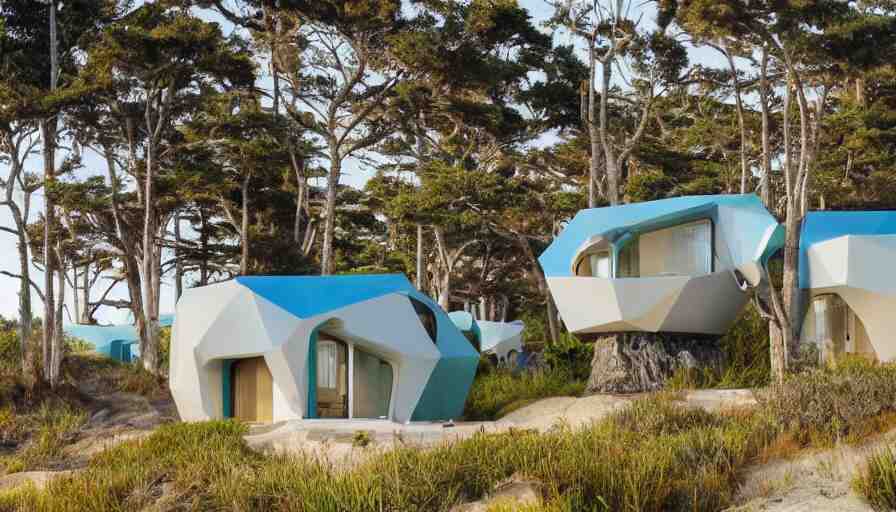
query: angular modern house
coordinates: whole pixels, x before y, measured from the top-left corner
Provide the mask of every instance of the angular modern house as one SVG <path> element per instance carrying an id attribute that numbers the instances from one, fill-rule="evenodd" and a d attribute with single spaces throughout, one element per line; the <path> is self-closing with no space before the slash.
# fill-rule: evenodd
<path id="1" fill-rule="evenodd" d="M 386 419 L 398 422 L 444 420 L 460 417 L 480 356 L 440 307 L 414 288 L 404 275 L 344 275 L 330 276 L 239 277 L 231 281 L 190 289 L 181 296 L 172 333 L 170 387 L 182 419 L 190 421 L 232 417 L 242 420 L 263 422 L 293 419 Z"/>
<path id="2" fill-rule="evenodd" d="M 748 288 L 760 284 L 761 266 L 783 244 L 783 230 L 755 194 L 682 197 L 580 211 L 539 258 L 550 289 L 562 318 L 569 330 L 576 333 L 655 332 L 707 334 L 717 335 L 726 332 L 748 300 Z"/>
<path id="3" fill-rule="evenodd" d="M 98 353 L 122 362 L 131 362 L 134 358 L 139 357 L 139 337 L 136 328 L 133 324 L 105 325 L 75 324 L 66 324 L 63 329 L 66 335 L 83 340 L 93 346 L 94 351 Z M 160 315 L 159 321 L 161 326 L 170 326 L 173 322 L 174 316 L 170 314 Z"/>
<path id="4" fill-rule="evenodd" d="M 449 317 L 470 341 L 477 350 L 482 354 L 493 358 L 495 363 L 515 365 L 517 361 L 517 357 L 522 351 L 522 336 L 525 325 L 522 321 L 504 322 L 478 320 L 470 313 L 466 311 L 454 311 L 449 313 Z"/>
<path id="5" fill-rule="evenodd" d="M 893 269 L 896 258 L 896 211 L 821 211 L 808 213 L 802 225 L 800 244 L 800 288 L 806 291 L 808 299 L 800 333 L 801 342 L 818 344 L 823 358 L 829 361 L 842 354 L 855 354 L 877 361 L 891 361 L 896 359 L 896 344 L 892 340 L 896 317 L 896 273 Z"/>

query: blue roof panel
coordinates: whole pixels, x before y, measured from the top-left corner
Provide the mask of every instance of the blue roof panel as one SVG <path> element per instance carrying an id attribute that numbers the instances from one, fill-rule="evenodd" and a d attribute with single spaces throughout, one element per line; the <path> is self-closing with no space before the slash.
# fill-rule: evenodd
<path id="1" fill-rule="evenodd" d="M 546 276 L 551 277 L 571 276 L 572 258 L 585 242 L 594 237 L 629 231 L 649 230 L 689 219 L 698 214 L 703 215 L 721 205 L 739 207 L 763 212 L 770 217 L 759 197 L 753 194 L 719 195 L 687 196 L 607 207 L 581 210 L 567 225 L 563 231 L 542 254 L 539 259 Z"/>
<path id="2" fill-rule="evenodd" d="M 810 268 L 808 264 L 808 250 L 812 245 L 846 235 L 891 235 L 896 234 L 896 211 L 812 211 L 805 216 L 801 229 L 799 270 L 800 287 L 805 289 L 810 287 Z"/>
<path id="3" fill-rule="evenodd" d="M 300 318 L 307 318 L 387 294 L 398 292 L 413 293 L 417 291 L 403 274 L 351 274 L 330 276 L 243 276 L 235 278 L 237 282 L 269 301 Z"/>

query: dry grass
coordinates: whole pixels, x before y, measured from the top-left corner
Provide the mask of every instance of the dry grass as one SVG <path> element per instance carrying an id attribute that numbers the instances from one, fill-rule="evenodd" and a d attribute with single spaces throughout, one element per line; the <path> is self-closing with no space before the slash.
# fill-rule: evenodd
<path id="1" fill-rule="evenodd" d="M 871 455 L 868 459 L 866 467 L 853 481 L 853 487 L 856 492 L 864 497 L 872 506 L 876 510 L 883 511 L 896 510 L 896 453 L 893 448 L 889 446 Z"/>
<path id="2" fill-rule="evenodd" d="M 528 372 L 514 373 L 504 369 L 495 369 L 478 373 L 465 404 L 464 417 L 468 420 L 495 420 L 513 411 L 530 404 L 539 399 L 558 396 L 578 396 L 585 390 L 585 381 L 573 379 L 568 371 L 561 369 L 556 370 L 548 369 L 532 373 Z"/>
<path id="3" fill-rule="evenodd" d="M 165 425 L 145 440 L 124 443 L 99 455 L 83 472 L 51 482 L 48 493 L 27 489 L 0 495 L 0 510 L 130 510 L 148 505 L 164 482 L 170 482 L 181 504 L 190 509 L 275 510 L 441 511 L 485 495 L 498 483 L 518 474 L 543 483 L 545 505 L 531 510 L 589 510 L 598 503 L 598 510 L 717 510 L 730 503 L 737 485 L 737 470 L 763 447 L 768 430 L 756 418 L 746 423 L 742 417 L 697 413 L 669 404 L 666 398 L 651 398 L 637 404 L 638 413 L 611 417 L 582 430 L 559 428 L 547 433 L 516 431 L 498 434 L 480 433 L 471 438 L 425 450 L 400 447 L 349 471 L 340 471 L 310 458 L 260 455 L 248 449 L 242 439 L 243 427 L 231 422 Z M 653 410 L 658 419 L 646 428 L 637 421 Z"/>

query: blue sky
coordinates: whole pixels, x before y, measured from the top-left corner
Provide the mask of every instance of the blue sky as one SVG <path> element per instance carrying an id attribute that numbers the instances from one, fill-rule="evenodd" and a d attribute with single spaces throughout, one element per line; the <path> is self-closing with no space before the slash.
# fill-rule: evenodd
<path id="1" fill-rule="evenodd" d="M 8 318 L 18 316 L 18 281 L 4 276 L 0 276 L 0 315 Z M 0 232 L 0 269 L 18 273 L 18 261 L 14 237 L 8 233 Z M 346 166 L 341 182 L 356 187 L 362 187 L 372 174 L 371 170 L 363 167 L 356 161 L 349 161 Z M 520 4 L 528 10 L 536 22 L 540 23 L 549 17 L 553 8 L 542 0 L 520 0 Z M 105 175 L 105 163 L 88 151 L 84 156 L 85 169 L 78 172 L 82 175 L 91 174 Z M 707 65 L 721 66 L 722 62 L 712 50 L 702 49 L 692 49 L 691 60 Z M 173 285 L 169 278 L 162 286 L 162 298 L 161 311 L 166 312 L 174 310 Z M 127 317 L 127 312 L 102 307 L 97 317 L 102 322 L 123 322 Z M 39 191 L 34 197 L 32 207 L 32 221 L 42 207 L 42 195 Z M 110 293 L 110 298 L 127 299 L 127 291 L 124 285 L 119 285 Z M 216 15 L 203 12 L 202 16 L 221 23 L 225 32 L 233 30 L 232 26 Z M 0 225 L 11 226 L 12 220 L 7 209 L 0 206 Z M 27 162 L 27 168 L 37 171 L 42 165 L 39 155 L 34 155 Z M 558 34 L 554 36 L 559 44 L 568 44 L 573 42 L 568 34 Z M 33 294 L 33 307 L 35 315 L 43 311 L 40 298 Z M 39 284 L 43 282 L 43 274 L 36 269 L 32 269 L 32 278 Z M 94 300 L 106 287 L 101 280 L 98 289 L 93 290 Z M 5 165 L 0 164 L 0 173 L 4 174 L 8 172 Z M 650 13 L 646 13 L 644 22 L 652 22 Z M 71 308 L 73 302 L 70 293 L 67 302 Z"/>

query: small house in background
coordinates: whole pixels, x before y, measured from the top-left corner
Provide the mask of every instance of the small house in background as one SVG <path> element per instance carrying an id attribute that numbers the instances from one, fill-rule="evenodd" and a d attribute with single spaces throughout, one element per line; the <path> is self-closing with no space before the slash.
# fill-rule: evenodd
<path id="1" fill-rule="evenodd" d="M 109 325 L 67 324 L 63 327 L 66 335 L 82 340 L 92 346 L 94 351 L 98 353 L 122 362 L 130 362 L 139 356 L 139 337 L 135 325 L 131 324 Z M 160 325 L 164 327 L 172 325 L 174 318 L 173 314 L 160 315 Z"/>
<path id="2" fill-rule="evenodd" d="M 344 275 L 328 276 L 239 277 L 231 281 L 190 289 L 179 299 L 171 344 L 170 389 L 182 419 L 193 421 L 232 417 L 247 421 L 278 421 L 290 419 L 389 419 L 397 422 L 445 420 L 459 417 L 477 369 L 478 353 L 439 306 L 414 288 L 404 275 Z"/>
<path id="3" fill-rule="evenodd" d="M 550 290 L 562 318 L 570 331 L 580 333 L 604 333 L 634 331 L 706 334 L 723 334 L 729 329 L 748 299 L 748 288 L 760 284 L 761 266 L 783 244 L 783 230 L 756 195 L 733 195 L 689 196 L 580 211 L 540 257 Z"/>
<path id="4" fill-rule="evenodd" d="M 830 362 L 843 354 L 853 354 L 880 361 L 896 360 L 896 343 L 892 341 L 896 317 L 896 211 L 820 211 L 807 214 L 802 225 L 800 244 L 800 287 L 809 294 L 801 329 L 801 341 L 819 345 L 823 359 Z"/>
<path id="5" fill-rule="evenodd" d="M 470 313 L 466 311 L 455 311 L 449 313 L 449 317 L 480 353 L 492 358 L 495 364 L 516 366 L 519 354 L 522 353 L 522 336 L 525 325 L 521 320 L 510 322 L 502 322 L 478 320 Z"/>

